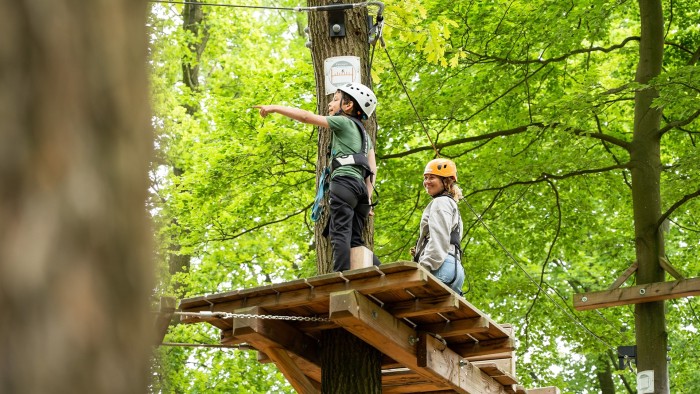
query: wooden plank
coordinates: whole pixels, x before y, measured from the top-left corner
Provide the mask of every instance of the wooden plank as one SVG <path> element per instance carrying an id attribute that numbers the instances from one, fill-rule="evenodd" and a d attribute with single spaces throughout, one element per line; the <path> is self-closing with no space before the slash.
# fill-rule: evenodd
<path id="1" fill-rule="evenodd" d="M 435 394 L 441 392 L 453 394 L 456 392 L 453 390 L 446 390 L 444 385 L 438 385 L 435 383 L 424 382 L 426 383 L 419 383 L 411 385 L 396 386 L 382 387 L 382 394 L 407 394 L 424 393 Z M 446 391 L 435 391 L 437 390 L 444 390 Z"/>
<path id="2" fill-rule="evenodd" d="M 669 282 L 660 282 L 604 291 L 576 294 L 574 297 L 574 308 L 579 311 L 624 305 L 658 301 L 700 295 L 700 278 L 687 279 Z"/>
<path id="3" fill-rule="evenodd" d="M 457 320 L 448 322 L 422 325 L 418 325 L 418 330 L 437 334 L 443 337 L 449 337 L 488 331 L 490 326 L 488 319 L 482 316 L 473 318 Z"/>
<path id="4" fill-rule="evenodd" d="M 505 389 L 502 385 L 475 366 L 467 361 L 463 360 L 461 356 L 444 346 L 443 342 L 426 333 L 421 333 L 418 344 L 418 365 L 438 375 L 443 377 L 447 382 L 451 382 L 456 392 L 473 394 L 474 393 L 506 393 Z"/>
<path id="5" fill-rule="evenodd" d="M 515 350 L 515 340 L 510 337 L 509 338 L 495 339 L 487 341 L 471 342 L 457 344 L 451 345 L 451 349 L 464 358 L 478 356 L 508 352 Z"/>
<path id="6" fill-rule="evenodd" d="M 473 382 L 465 378 L 458 368 L 438 368 L 432 363 L 420 364 L 417 352 L 417 347 L 423 349 L 423 353 L 432 353 L 433 350 L 447 355 L 458 364 L 460 357 L 445 347 L 443 343 L 436 340 L 430 343 L 440 347 L 439 351 L 434 346 L 428 347 L 421 343 L 415 330 L 357 292 L 351 290 L 332 294 L 330 302 L 330 318 L 364 341 L 373 346 L 428 380 L 439 385 L 444 384 L 459 393 L 467 394 L 472 393 L 505 393 L 502 386 L 492 379 L 484 374 L 478 381 Z"/>
<path id="7" fill-rule="evenodd" d="M 509 371 L 504 370 L 498 363 L 489 361 L 482 361 L 478 362 L 473 362 L 472 364 L 491 377 L 495 380 L 503 385 L 510 385 L 518 383 L 517 379 L 509 373 Z"/>
<path id="8" fill-rule="evenodd" d="M 553 386 L 548 387 L 529 389 L 527 391 L 528 394 L 560 394 L 561 392 L 557 387 Z"/>
<path id="9" fill-rule="evenodd" d="M 342 278 L 348 278 L 355 281 L 361 278 L 369 277 L 380 278 L 384 276 L 391 276 L 404 272 L 412 272 L 418 270 L 418 264 L 410 261 L 399 261 L 394 263 L 384 264 L 378 267 L 374 267 L 340 273 L 336 272 L 320 275 L 314 277 L 294 280 L 288 282 L 272 284 L 253 288 L 241 289 L 215 294 L 187 298 L 180 300 L 180 306 L 182 310 L 207 310 L 212 305 L 247 298 L 254 295 L 270 294 L 274 294 L 309 288 L 310 285 L 316 287 L 344 281 Z"/>
<path id="10" fill-rule="evenodd" d="M 386 371 L 382 371 L 382 394 L 416 393 L 431 392 L 447 388 L 443 385 L 439 384 L 427 380 L 410 369 L 403 368 Z"/>
<path id="11" fill-rule="evenodd" d="M 452 350 L 459 354 L 462 357 L 466 358 L 476 356 L 495 354 L 513 351 L 515 348 L 515 340 L 511 337 L 507 338 L 481 341 L 474 343 L 464 343 L 451 345 Z"/>
<path id="12" fill-rule="evenodd" d="M 156 315 L 154 326 L 155 335 L 154 342 L 155 345 L 160 345 L 168 331 L 169 325 L 173 317 L 175 311 L 176 299 L 172 297 L 161 297 L 159 311 Z"/>
<path id="13" fill-rule="evenodd" d="M 495 364 L 500 370 L 507 372 L 510 376 L 514 377 L 516 376 L 515 351 L 506 352 L 496 353 L 485 355 L 467 357 L 467 360 L 475 364 L 478 362 Z M 510 324 L 502 324 L 501 326 L 512 336 L 513 329 Z"/>
<path id="14" fill-rule="evenodd" d="M 457 310 L 459 309 L 459 303 L 456 294 L 449 294 L 444 296 L 428 298 L 416 298 L 418 299 L 394 303 L 388 309 L 396 318 L 408 318 L 427 314 L 447 312 Z"/>
<path id="15" fill-rule="evenodd" d="M 378 292 L 403 289 L 407 287 L 418 286 L 425 286 L 428 282 L 428 274 L 426 270 L 412 270 L 402 271 L 389 275 L 368 277 L 347 282 L 333 282 L 319 286 L 296 289 L 292 291 L 261 295 L 249 294 L 249 297 L 214 304 L 206 307 L 200 306 L 189 308 L 183 307 L 183 311 L 189 311 L 208 310 L 230 312 L 250 306 L 258 306 L 264 308 L 290 308 L 308 304 L 328 302 L 331 293 L 348 290 L 352 282 L 352 289 L 364 294 L 372 294 Z"/>

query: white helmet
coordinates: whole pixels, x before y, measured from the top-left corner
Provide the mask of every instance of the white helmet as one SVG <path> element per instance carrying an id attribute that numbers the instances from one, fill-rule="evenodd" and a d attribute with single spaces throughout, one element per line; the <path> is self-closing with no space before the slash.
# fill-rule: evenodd
<path id="1" fill-rule="evenodd" d="M 369 118 L 373 113 L 377 104 L 377 99 L 374 93 L 365 85 L 358 83 L 349 83 L 337 88 L 346 93 L 356 100 L 360 106 L 360 110 Z"/>

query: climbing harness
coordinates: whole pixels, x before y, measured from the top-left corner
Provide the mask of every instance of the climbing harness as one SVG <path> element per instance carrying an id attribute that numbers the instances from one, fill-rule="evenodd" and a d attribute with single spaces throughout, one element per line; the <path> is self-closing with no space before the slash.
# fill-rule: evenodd
<path id="1" fill-rule="evenodd" d="M 333 157 L 335 155 L 328 146 L 327 157 L 331 164 L 322 171 L 319 181 L 319 185 L 313 205 L 311 216 L 312 221 L 316 222 L 320 219 L 322 212 L 322 206 L 325 196 L 329 189 L 331 174 L 337 169 L 342 166 L 355 166 L 361 168 L 363 180 L 370 176 L 370 181 L 372 185 L 373 195 L 377 197 L 370 206 L 373 207 L 379 203 L 379 193 L 374 183 L 374 173 L 370 167 L 368 158 L 369 148 L 369 136 L 360 120 L 348 116 L 355 124 L 361 136 L 361 147 L 360 152 L 356 153 Z M 374 106 L 370 106 L 370 116 L 373 111 Z"/>
<path id="2" fill-rule="evenodd" d="M 358 119 L 351 117 L 347 117 L 355 123 L 359 130 L 362 142 L 360 152 L 352 154 L 350 154 L 334 157 L 331 162 L 331 173 L 332 173 L 341 166 L 350 165 L 360 167 L 363 171 L 363 179 L 374 174 L 369 166 L 368 156 L 369 148 L 368 139 L 369 137 L 362 123 Z M 333 156 L 333 152 L 329 150 L 328 154 L 329 158 Z"/>
<path id="3" fill-rule="evenodd" d="M 457 224 L 450 234 L 450 245 L 454 245 L 454 253 L 447 253 L 455 258 L 455 268 L 453 278 L 447 285 L 450 286 L 457 280 L 458 272 L 458 264 L 461 264 L 462 257 L 463 253 L 461 247 L 461 237 L 459 229 L 461 221 L 461 217 L 460 216 Z M 429 233 L 424 239 L 420 249 L 416 248 L 417 252 L 413 260 L 414 262 L 418 263 L 420 257 L 425 249 L 430 237 Z M 443 197 L 447 197 L 452 198 L 449 194 L 442 194 L 435 197 L 436 198 Z M 459 211 L 457 207 L 457 212 Z"/>

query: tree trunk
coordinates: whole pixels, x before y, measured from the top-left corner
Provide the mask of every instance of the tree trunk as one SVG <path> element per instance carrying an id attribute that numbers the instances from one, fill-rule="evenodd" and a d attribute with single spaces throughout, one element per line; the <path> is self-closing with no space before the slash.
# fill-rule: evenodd
<path id="1" fill-rule="evenodd" d="M 0 300 L 4 312 L 0 330 L 0 393 L 137 393 L 146 391 L 149 357 L 154 332 L 149 303 L 153 272 L 151 234 L 145 203 L 148 184 L 148 167 L 153 141 L 149 115 L 146 44 L 146 4 L 141 1 L 81 1 L 57 0 L 41 2 L 19 0 L 3 6 L 4 21 L 0 26 L 0 71 L 0 110 L 4 128 L 0 134 Z"/>
<path id="2" fill-rule="evenodd" d="M 324 335 L 322 339 L 322 393 L 357 393 L 362 394 L 381 393 L 381 353 L 371 346 L 344 330 L 340 329 Z M 309 36 L 312 42 L 312 55 L 316 82 L 317 110 L 319 114 L 326 114 L 329 101 L 333 97 L 325 94 L 324 62 L 326 58 L 337 56 L 356 56 L 360 58 L 362 67 L 361 82 L 371 88 L 370 74 L 368 69 L 369 55 L 367 16 L 366 7 L 358 10 L 345 10 L 346 37 L 330 37 L 330 30 L 327 12 L 309 12 Z M 319 274 L 332 272 L 332 252 L 330 242 L 322 233 L 328 219 L 328 202 L 326 197 L 324 213 L 315 226 L 315 240 L 317 255 L 317 267 Z M 324 168 L 328 164 L 326 154 L 331 137 L 329 129 L 319 128 L 318 135 L 317 183 Z M 364 233 L 365 241 L 372 249 L 373 222 L 370 216 Z M 374 117 L 364 123 L 372 140 L 376 141 L 376 121 Z M 353 2 L 346 0 L 336 2 L 330 1 L 308 0 L 308 6 L 312 6 Z"/>
<path id="3" fill-rule="evenodd" d="M 312 57 L 316 82 L 317 110 L 319 114 L 325 115 L 332 95 L 325 95 L 324 61 L 328 58 L 338 56 L 356 56 L 360 58 L 362 67 L 361 77 L 362 83 L 371 88 L 371 77 L 368 69 L 369 59 L 368 29 L 366 8 L 345 11 L 347 37 L 329 37 L 330 31 L 327 12 L 309 12 L 309 36 L 312 42 Z M 332 249 L 328 238 L 322 235 L 329 217 L 328 200 L 326 197 L 323 213 L 320 220 L 316 222 L 314 239 L 317 253 L 317 269 L 319 274 L 327 273 L 332 271 Z M 316 167 L 317 179 L 317 186 L 322 171 L 328 164 L 326 153 L 331 138 L 330 131 L 324 128 L 318 128 L 318 155 Z M 364 239 L 368 248 L 373 249 L 373 219 L 370 215 L 364 233 Z M 376 140 L 376 119 L 374 116 L 363 123 L 374 144 Z M 309 7 L 336 3 L 332 1 L 308 0 Z M 352 1 L 344 0 L 338 3 L 352 3 Z"/>
<path id="4" fill-rule="evenodd" d="M 368 345 L 344 329 L 324 330 L 322 344 L 332 344 L 332 346 L 323 346 L 321 350 L 322 376 L 322 393 L 345 394 L 378 394 L 382 393 L 381 374 L 381 365 L 382 355 L 379 351 Z"/>
<path id="5" fill-rule="evenodd" d="M 636 255 L 638 264 L 637 277 L 637 285 L 664 281 L 664 272 L 659 263 L 659 257 L 664 256 L 664 240 L 657 224 L 661 214 L 660 174 L 661 170 L 659 129 L 662 110 L 652 108 L 652 100 L 658 96 L 656 89 L 645 89 L 637 92 L 635 96 L 635 114 L 634 133 L 631 152 L 632 174 L 632 191 L 635 229 Z M 664 301 L 639 304 L 635 305 L 637 353 L 637 365 L 639 371 L 654 370 L 654 393 L 668 393 L 667 342 Z M 662 8 L 659 0 L 640 0 L 641 30 L 640 57 L 635 80 L 640 83 L 647 83 L 661 72 L 663 56 L 664 28 Z"/>
<path id="6" fill-rule="evenodd" d="M 605 355 L 601 355 L 598 360 L 596 373 L 600 389 L 600 394 L 615 394 L 616 392 L 610 362 Z"/>
<path id="7" fill-rule="evenodd" d="M 182 78 L 184 85 L 194 92 L 199 91 L 199 62 L 208 42 L 208 30 L 202 25 L 205 18 L 201 3 L 196 2 L 183 5 L 183 29 L 190 34 L 186 35 L 193 38 L 187 45 L 192 55 L 182 61 Z M 177 234 L 171 237 L 168 253 L 169 273 L 173 275 L 181 272 L 189 272 L 191 261 L 191 255 L 181 253 L 181 246 L 177 240 L 181 237 Z M 193 116 L 199 111 L 199 106 L 189 101 L 182 104 L 186 109 L 188 115 Z M 183 176 L 184 169 L 173 163 L 173 174 L 177 177 Z M 185 294 L 188 290 L 182 288 L 182 283 L 175 283 L 174 288 L 177 294 Z M 172 218 L 172 226 L 179 227 L 177 218 Z M 186 228 L 180 231 L 187 232 Z"/>

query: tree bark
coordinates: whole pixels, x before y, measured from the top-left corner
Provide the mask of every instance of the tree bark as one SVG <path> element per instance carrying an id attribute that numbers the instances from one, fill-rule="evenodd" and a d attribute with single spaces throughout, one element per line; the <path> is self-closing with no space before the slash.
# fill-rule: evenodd
<path id="1" fill-rule="evenodd" d="M 345 394 L 381 394 L 382 390 L 381 375 L 381 366 L 382 354 L 378 351 L 344 329 L 324 330 L 322 344 L 332 344 L 332 346 L 323 346 L 321 351 L 322 375 L 322 393 Z"/>
<path id="2" fill-rule="evenodd" d="M 660 174 L 661 170 L 659 129 L 662 112 L 659 108 L 652 108 L 652 101 L 659 95 L 655 89 L 649 88 L 636 92 L 635 97 L 634 133 L 631 152 L 632 174 L 632 194 L 634 214 L 636 253 L 638 263 L 637 284 L 644 284 L 664 281 L 664 272 L 659 263 L 659 257 L 664 256 L 664 241 L 662 232 L 656 227 L 661 214 Z M 667 340 L 664 301 L 637 304 L 635 308 L 638 371 L 654 370 L 654 393 L 668 393 Z M 664 23 L 661 2 L 657 0 L 640 0 L 641 32 L 639 63 L 637 68 L 636 81 L 640 83 L 647 83 L 660 73 L 663 59 Z"/>
<path id="3" fill-rule="evenodd" d="M 601 355 L 598 360 L 596 373 L 600 389 L 600 394 L 615 394 L 616 392 L 610 362 L 605 355 Z"/>
<path id="4" fill-rule="evenodd" d="M 381 353 L 371 346 L 358 339 L 343 329 L 338 329 L 332 333 L 324 334 L 321 342 L 322 352 L 322 393 L 368 394 L 381 393 Z M 370 75 L 367 66 L 369 62 L 369 53 L 367 16 L 366 7 L 358 10 L 345 10 L 346 37 L 330 37 L 330 30 L 327 12 L 309 12 L 309 34 L 312 44 L 311 48 L 316 82 L 317 110 L 319 114 L 326 114 L 331 95 L 325 94 L 324 60 L 336 56 L 356 56 L 360 58 L 362 67 L 361 78 L 362 83 L 371 87 Z M 317 254 L 317 268 L 319 274 L 332 272 L 332 250 L 329 240 L 321 234 L 328 220 L 328 202 L 326 197 L 324 211 L 321 218 L 315 225 L 315 242 Z M 318 128 L 317 184 L 323 170 L 328 164 L 326 154 L 331 137 L 330 130 L 323 128 Z M 373 222 L 371 216 L 363 233 L 368 247 L 372 250 Z M 376 139 L 376 121 L 374 116 L 364 123 L 374 143 Z M 310 7 L 329 4 L 353 3 L 347 0 L 333 1 L 307 0 Z"/>
<path id="5" fill-rule="evenodd" d="M 148 184 L 148 166 L 153 144 L 148 97 L 146 37 L 146 3 L 133 0 L 90 1 L 56 0 L 45 2 L 19 0 L 3 6 L 4 21 L 0 26 L 0 111 L 4 126 L 0 135 L 0 302 L 4 309 L 0 331 L 0 393 L 138 393 L 146 390 L 154 322 L 149 310 L 153 266 L 150 228 L 145 203 Z"/>
<path id="6" fill-rule="evenodd" d="M 319 114 L 325 115 L 332 96 L 325 94 L 325 86 L 324 63 L 325 59 L 337 56 L 359 56 L 362 67 L 361 77 L 362 83 L 371 88 L 371 76 L 367 67 L 369 63 L 369 53 L 367 17 L 366 7 L 355 10 L 345 10 L 347 37 L 329 37 L 328 12 L 309 12 L 309 34 L 312 44 L 311 50 L 316 84 L 317 110 Z M 332 271 L 332 249 L 328 238 L 321 235 L 328 221 L 329 212 L 328 207 L 328 201 L 326 197 L 323 213 L 320 220 L 315 223 L 315 241 L 317 256 L 317 269 L 319 274 L 327 273 Z M 328 164 L 326 154 L 331 137 L 329 129 L 318 128 L 318 154 L 316 166 L 317 186 L 322 171 Z M 373 219 L 370 215 L 364 231 L 364 239 L 368 248 L 373 249 Z M 376 116 L 372 117 L 363 123 L 374 144 L 376 140 Z M 346 0 L 336 2 L 332 1 L 308 0 L 308 7 L 331 4 L 344 3 L 353 3 Z"/>

